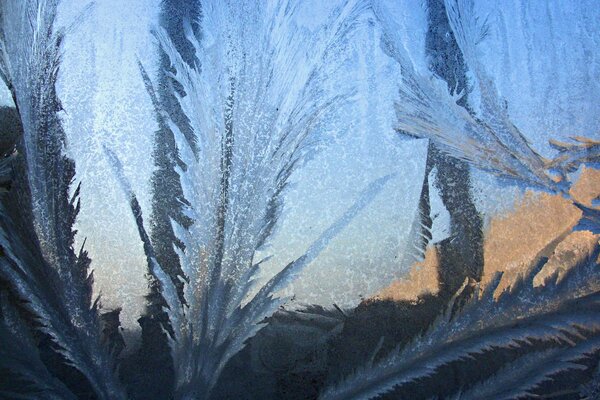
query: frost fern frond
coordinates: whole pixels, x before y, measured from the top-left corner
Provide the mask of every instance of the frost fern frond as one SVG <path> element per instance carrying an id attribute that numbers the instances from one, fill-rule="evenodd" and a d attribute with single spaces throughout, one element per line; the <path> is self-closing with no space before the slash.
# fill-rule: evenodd
<path id="1" fill-rule="evenodd" d="M 352 79 L 340 78 L 341 59 L 347 59 L 346 41 L 360 23 L 363 12 L 368 9 L 367 1 L 355 0 L 338 4 L 321 27 L 313 31 L 300 26 L 296 19 L 300 5 L 286 0 L 265 3 L 203 1 L 200 21 L 184 20 L 184 31 L 197 57 L 194 62 L 185 61 L 166 29 L 155 29 L 155 38 L 171 64 L 166 73 L 173 82 L 173 94 L 179 103 L 176 110 L 165 109 L 154 99 L 157 112 L 175 138 L 177 153 L 182 163 L 175 167 L 184 195 L 183 214 L 193 222 L 189 228 L 172 221 L 175 236 L 182 246 L 175 246 L 185 278 L 181 320 L 174 315 L 170 322 L 178 324 L 172 347 L 176 368 L 178 398 L 207 397 L 226 363 L 260 327 L 260 323 L 281 304 L 281 299 L 274 299 L 277 292 L 298 275 L 382 188 L 389 176 L 375 181 L 360 195 L 355 205 L 318 238 L 303 256 L 288 265 L 262 288 L 256 287 L 254 279 L 261 263 L 255 260 L 256 252 L 263 249 L 272 235 L 282 212 L 283 196 L 293 172 L 309 160 L 329 140 L 320 133 L 320 125 L 337 123 L 335 109 L 352 101 L 356 88 Z M 176 122 L 176 112 L 183 112 L 193 133 L 193 139 L 183 132 Z M 151 81 L 142 70 L 148 91 L 153 99 L 157 97 Z M 191 28 L 194 23 L 201 27 L 197 33 Z M 329 85 L 336 85 L 335 91 L 328 89 Z"/>
<path id="2" fill-rule="evenodd" d="M 427 138 L 436 143 L 443 151 L 456 158 L 464 160 L 483 170 L 520 182 L 552 190 L 558 190 L 556 183 L 551 180 L 539 155 L 532 150 L 526 140 L 510 121 L 493 84 L 485 75 L 475 56 L 469 56 L 474 52 L 473 48 L 482 37 L 480 28 L 467 0 L 448 1 L 446 7 L 450 22 L 461 49 L 467 53 L 466 61 L 468 67 L 475 70 L 482 95 L 483 112 L 478 116 L 457 104 L 463 93 L 450 94 L 445 81 L 438 77 L 416 69 L 405 49 L 401 39 L 397 34 L 400 29 L 380 1 L 373 0 L 373 11 L 382 31 L 382 49 L 401 66 L 402 80 L 399 85 L 399 97 L 396 103 L 397 121 L 396 129 L 418 138 Z"/>
<path id="3" fill-rule="evenodd" d="M 65 155 L 65 135 L 60 117 L 61 105 L 56 92 L 56 84 L 59 70 L 63 33 L 55 30 L 54 24 L 58 0 L 8 0 L 0 3 L 0 70 L 14 100 L 24 132 L 17 145 L 18 152 L 2 162 L 10 162 L 16 176 L 13 189 L 3 199 L 0 208 L 0 243 L 2 250 L 0 261 L 0 275 L 7 281 L 40 323 L 40 329 L 51 337 L 66 360 L 87 378 L 99 399 L 121 399 L 125 397 L 115 374 L 115 363 L 108 351 L 101 342 L 97 306 L 92 300 L 92 275 L 89 271 L 90 260 L 82 247 L 78 255 L 73 248 L 75 232 L 73 226 L 79 210 L 79 187 L 70 195 L 70 189 L 75 172 L 74 162 Z"/>
<path id="4" fill-rule="evenodd" d="M 41 359 L 36 343 L 30 333 L 30 329 L 21 318 L 17 310 L 10 302 L 6 292 L 0 292 L 0 343 L 4 344 L 0 348 L 0 368 L 25 381 L 28 385 L 23 385 L 23 392 L 19 391 L 18 396 L 28 396 L 32 399 L 36 398 L 46 400 L 75 400 L 76 396 L 48 371 Z M 0 394 L 9 397 L 9 393 L 5 392 L 0 387 Z"/>
<path id="5" fill-rule="evenodd" d="M 454 315 L 449 311 L 438 318 L 428 331 L 370 368 L 361 368 L 346 380 L 325 390 L 320 399 L 369 399 L 421 378 L 432 376 L 442 366 L 499 348 L 512 348 L 537 340 L 553 340 L 570 343 L 570 335 L 580 336 L 582 331 L 591 332 L 593 336 L 600 331 L 598 315 L 600 311 L 600 267 L 598 263 L 600 245 L 597 245 L 594 252 L 579 265 L 569 271 L 559 283 L 554 276 L 538 289 L 533 286 L 533 278 L 539 269 L 535 268 L 510 290 L 504 291 L 498 300 L 494 300 L 494 293 L 500 281 L 501 274 L 484 290 L 472 298 Z"/>
<path id="6" fill-rule="evenodd" d="M 458 400 L 473 400 L 491 398 L 499 400 L 507 400 L 531 397 L 535 395 L 534 391 L 543 383 L 551 380 L 556 374 L 572 370 L 586 370 L 585 366 L 578 362 L 587 358 L 600 348 L 600 335 L 596 333 L 571 347 L 566 345 L 561 347 L 540 351 L 531 352 L 510 363 L 495 374 L 489 378 L 464 391 L 450 398 Z"/>

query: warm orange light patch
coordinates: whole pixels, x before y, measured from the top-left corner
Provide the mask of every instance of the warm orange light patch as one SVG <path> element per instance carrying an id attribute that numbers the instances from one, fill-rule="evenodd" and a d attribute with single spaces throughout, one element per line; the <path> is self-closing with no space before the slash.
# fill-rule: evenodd
<path id="1" fill-rule="evenodd" d="M 600 169 L 588 168 L 584 166 L 577 182 L 571 187 L 570 192 L 571 196 L 577 201 L 586 206 L 591 206 L 592 200 L 600 195 Z"/>
<path id="2" fill-rule="evenodd" d="M 578 231 L 570 234 L 559 244 L 543 269 L 538 273 L 534 279 L 534 286 L 538 286 L 543 285 L 545 280 L 557 271 L 559 281 L 568 270 L 590 256 L 598 242 L 599 236 L 587 231 Z"/>
<path id="3" fill-rule="evenodd" d="M 594 235 L 590 232 L 571 232 L 581 216 L 581 212 L 571 201 L 559 195 L 539 194 L 528 192 L 523 199 L 517 203 L 513 211 L 493 219 L 485 236 L 484 253 L 484 286 L 491 279 L 496 271 L 505 271 L 502 280 L 496 292 L 497 295 L 528 270 L 540 256 L 549 257 L 548 262 L 534 280 L 534 285 L 542 285 L 545 279 L 556 271 L 559 271 L 559 277 L 584 258 L 588 257 L 600 235 Z M 586 205 L 591 205 L 591 201 L 600 194 L 600 170 L 583 167 L 578 181 L 571 187 L 570 194 L 574 200 Z"/>
<path id="4" fill-rule="evenodd" d="M 395 300 L 398 301 L 402 300 L 417 301 L 419 296 L 426 294 L 437 294 L 439 290 L 438 271 L 439 262 L 437 252 L 433 246 L 429 246 L 426 251 L 424 260 L 413 265 L 408 275 L 404 278 L 394 281 L 386 288 L 381 291 L 376 297 L 383 299 Z"/>
<path id="5" fill-rule="evenodd" d="M 511 284 L 522 273 L 526 271 L 540 255 L 549 257 L 553 254 L 543 254 L 547 246 L 554 241 L 559 241 L 568 235 L 581 216 L 581 211 L 568 200 L 558 195 L 536 194 L 529 192 L 518 203 L 512 212 L 493 218 L 485 235 L 484 250 L 484 275 L 482 280 L 485 286 L 490 281 L 496 272 L 503 270 L 504 274 L 498 289 L 497 294 Z"/>
<path id="6" fill-rule="evenodd" d="M 496 291 L 496 296 L 515 282 L 522 274 L 526 273 L 541 256 L 550 259 L 534 279 L 534 286 L 542 285 L 547 277 L 558 271 L 559 279 L 572 267 L 590 255 L 599 240 L 600 236 L 587 231 L 572 232 L 572 228 L 576 225 L 581 216 L 581 211 L 569 200 L 560 195 L 553 195 L 528 191 L 523 198 L 517 201 L 513 210 L 505 214 L 493 217 L 485 234 L 484 245 L 484 270 L 482 282 L 484 288 L 498 271 L 503 271 L 502 280 Z M 383 299 L 416 301 L 420 295 L 428 293 L 436 294 L 439 290 L 438 272 L 439 258 L 434 246 L 429 246 L 424 261 L 413 265 L 409 273 L 405 278 L 395 281 L 376 296 Z M 580 177 L 570 190 L 570 194 L 575 201 L 590 206 L 592 200 L 600 195 L 600 170 L 583 167 Z"/>

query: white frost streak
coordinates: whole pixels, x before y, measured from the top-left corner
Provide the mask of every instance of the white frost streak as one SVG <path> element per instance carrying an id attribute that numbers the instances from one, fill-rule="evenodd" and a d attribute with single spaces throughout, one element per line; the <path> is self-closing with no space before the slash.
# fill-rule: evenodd
<path id="1" fill-rule="evenodd" d="M 449 93 L 446 83 L 441 79 L 426 72 L 416 70 L 402 40 L 396 33 L 402 31 L 391 18 L 382 2 L 374 2 L 373 7 L 376 16 L 383 29 L 384 37 L 382 45 L 385 51 L 401 65 L 403 74 L 403 80 L 400 86 L 400 96 L 397 107 L 398 121 L 397 128 L 417 137 L 433 140 L 445 151 L 457 158 L 463 159 L 482 169 L 532 185 L 553 188 L 554 185 L 543 169 L 543 163 L 539 156 L 533 151 L 517 129 L 509 120 L 492 82 L 486 78 L 481 66 L 475 62 L 475 47 L 484 35 L 484 29 L 472 13 L 472 8 L 469 1 L 458 0 L 447 4 L 449 19 L 457 40 L 466 53 L 466 62 L 470 61 L 475 65 L 468 65 L 476 74 L 481 89 L 484 111 L 481 115 L 475 116 L 457 103 L 462 93 L 453 96 Z"/>
<path id="2" fill-rule="evenodd" d="M 242 348 L 245 341 L 256 333 L 265 317 L 269 317 L 282 302 L 272 298 L 324 249 L 327 245 L 381 190 L 389 177 L 379 179 L 366 188 L 352 207 L 328 228 L 301 257 L 291 263 L 262 287 L 242 306 L 258 268 L 254 255 L 269 239 L 281 212 L 282 196 L 292 172 L 321 148 L 327 140 L 318 128 L 324 125 L 340 124 L 333 116 L 334 109 L 352 100 L 356 81 L 341 73 L 343 64 L 349 56 L 344 48 L 366 6 L 360 1 L 345 2 L 333 10 L 325 24 L 312 32 L 294 22 L 300 4 L 286 1 L 257 3 L 209 1 L 202 3 L 202 39 L 198 40 L 188 27 L 186 36 L 196 49 L 197 65 L 192 68 L 182 60 L 165 31 L 159 29 L 155 36 L 176 70 L 172 76 L 186 93 L 177 97 L 195 135 L 197 150 L 189 143 L 174 123 L 170 123 L 181 158 L 187 167 L 178 170 L 185 198 L 191 204 L 183 211 L 195 221 L 188 231 L 173 222 L 175 233 L 185 245 L 185 251 L 176 248 L 187 280 L 184 289 L 186 303 L 185 316 L 174 329 L 176 337 L 172 347 L 177 376 L 178 398 L 203 395 L 210 392 L 227 360 Z"/>

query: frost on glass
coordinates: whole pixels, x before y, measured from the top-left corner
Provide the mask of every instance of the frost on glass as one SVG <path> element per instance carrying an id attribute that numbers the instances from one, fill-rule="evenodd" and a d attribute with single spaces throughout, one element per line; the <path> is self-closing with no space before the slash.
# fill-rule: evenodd
<path id="1" fill-rule="evenodd" d="M 327 138 L 319 137 L 316 127 L 327 122 L 333 108 L 349 100 L 353 93 L 352 81 L 342 76 L 335 86 L 336 93 L 328 93 L 322 82 L 336 78 L 337 66 L 344 58 L 343 47 L 365 5 L 352 2 L 335 8 L 323 29 L 312 32 L 300 30 L 293 20 L 296 5 L 285 2 L 273 2 L 262 6 L 219 4 L 203 3 L 201 25 L 201 39 L 192 31 L 191 21 L 184 21 L 185 37 L 194 47 L 196 57 L 193 66 L 183 60 L 165 30 L 159 29 L 156 35 L 173 68 L 172 78 L 180 85 L 182 94 L 177 95 L 180 107 L 187 118 L 193 135 L 188 139 L 155 98 L 158 113 L 163 113 L 176 142 L 181 164 L 177 168 L 185 200 L 184 212 L 192 222 L 188 229 L 174 222 L 174 233 L 184 246 L 177 249 L 185 282 L 182 302 L 172 281 L 157 263 L 147 237 L 142 239 L 146 242 L 150 269 L 161 283 L 173 332 L 171 345 L 176 374 L 178 397 L 186 398 L 209 393 L 226 363 L 260 327 L 260 323 L 283 303 L 276 294 L 320 253 L 323 249 L 381 189 L 389 177 L 381 178 L 368 186 L 350 208 L 310 246 L 302 256 L 287 265 L 260 288 L 252 288 L 258 268 L 263 261 L 255 256 L 269 238 L 281 212 L 282 196 L 291 173 L 311 156 Z M 120 161 L 112 159 L 117 174 L 121 173 Z M 148 82 L 150 96 L 156 98 L 152 84 Z M 123 182 L 129 193 L 128 182 Z"/>
<path id="2" fill-rule="evenodd" d="M 64 133 L 59 115 L 61 105 L 55 91 L 63 32 L 54 30 L 57 1 L 30 1 L 32 2 L 8 1 L 2 3 L 0 33 L 2 39 L 0 73 L 10 91 L 19 115 L 22 133 L 15 150 L 2 160 L 4 173 L 15 175 L 20 182 L 11 199 L 3 199 L 1 237 L 3 255 L 1 269 L 3 279 L 11 285 L 15 295 L 24 300 L 27 308 L 37 323 L 37 328 L 55 342 L 57 351 L 75 368 L 87 378 L 98 398 L 124 398 L 123 390 L 114 373 L 115 362 L 99 336 L 100 326 L 96 299 L 92 298 L 93 275 L 88 271 L 90 261 L 83 247 L 77 252 L 73 247 L 73 224 L 79 210 L 78 189 L 71 197 L 69 190 L 74 174 L 74 163 L 64 155 Z M 39 366 L 35 375 L 37 379 L 44 379 L 48 372 Z M 12 357 L 2 359 L 10 368 Z M 28 332 L 24 331 L 20 340 L 27 340 Z M 59 386 L 53 390 L 69 391 Z M 37 355 L 32 351 L 33 362 Z"/>
<path id="3" fill-rule="evenodd" d="M 0 9 L 0 115 L 0 398 L 96 399 L 360 399 L 383 398 L 442 399 L 594 397 L 598 390 L 600 209 L 599 205 L 600 123 L 595 108 L 600 96 L 598 59 L 600 10 L 593 1 L 567 2 L 428 0 L 423 2 L 371 0 L 300 1 L 158 0 L 113 1 L 3 0 Z"/>

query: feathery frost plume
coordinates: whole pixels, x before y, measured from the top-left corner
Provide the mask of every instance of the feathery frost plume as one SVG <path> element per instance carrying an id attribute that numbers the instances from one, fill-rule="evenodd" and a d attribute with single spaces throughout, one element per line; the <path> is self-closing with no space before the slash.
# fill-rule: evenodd
<path id="1" fill-rule="evenodd" d="M 600 244 L 596 244 L 594 251 L 578 265 L 570 270 L 559 281 L 558 274 L 551 275 L 542 286 L 535 287 L 533 283 L 534 278 L 548 260 L 543 257 L 512 287 L 502 293 L 498 299 L 493 298 L 501 279 L 500 272 L 484 290 L 478 291 L 456 313 L 454 301 L 461 295 L 459 291 L 447 309 L 427 331 L 376 363 L 363 366 L 345 380 L 327 388 L 322 392 L 321 399 L 371 399 L 421 379 L 432 377 L 443 367 L 451 363 L 474 359 L 478 355 L 488 354 L 497 349 L 516 349 L 538 341 L 553 342 L 555 348 L 521 357 L 480 384 L 461 394 L 457 394 L 458 398 L 513 398 L 530 394 L 538 385 L 558 372 L 579 368 L 575 361 L 600 349 L 600 325 L 598 317 L 600 312 L 600 266 L 597 259 L 600 254 Z M 548 360 L 555 361 L 550 365 L 546 364 Z"/>
<path id="2" fill-rule="evenodd" d="M 74 162 L 64 155 L 65 137 L 59 114 L 61 107 L 55 87 L 59 70 L 61 45 L 63 33 L 55 30 L 54 25 L 58 0 L 8 0 L 0 2 L 0 74 L 10 90 L 22 124 L 23 134 L 17 145 L 17 152 L 2 160 L 3 164 L 11 163 L 3 171 L 13 170 L 15 183 L 10 193 L 4 195 L 0 207 L 0 243 L 2 250 L 0 261 L 0 274 L 13 288 L 39 322 L 41 330 L 52 338 L 67 361 L 85 376 L 99 399 L 122 399 L 124 394 L 115 375 L 115 365 L 111 355 L 101 342 L 97 304 L 92 302 L 92 275 L 88 273 L 90 260 L 83 248 L 77 255 L 73 249 L 74 233 L 72 227 L 79 209 L 79 187 L 71 197 L 69 190 L 75 171 Z"/>
<path id="3" fill-rule="evenodd" d="M 457 103 L 464 93 L 450 94 L 446 83 L 439 77 L 426 75 L 415 68 L 398 34 L 400 28 L 385 9 L 384 1 L 373 0 L 372 8 L 383 32 L 382 49 L 400 64 L 403 75 L 396 107 L 398 119 L 397 129 L 413 136 L 433 140 L 442 150 L 455 157 L 464 160 L 483 170 L 531 185 L 553 190 L 560 189 L 545 168 L 544 160 L 532 149 L 526 139 L 511 122 L 506 108 L 492 81 L 487 75 L 477 57 L 477 44 L 487 36 L 487 26 L 479 21 L 474 12 L 471 0 L 447 0 L 445 6 L 449 22 L 467 66 L 475 78 L 473 84 L 477 85 L 481 94 L 481 106 L 477 113 L 466 109 Z"/>
<path id="4" fill-rule="evenodd" d="M 142 74 L 157 112 L 173 132 L 182 164 L 177 169 L 186 202 L 182 210 L 193 223 L 186 229 L 173 221 L 173 231 L 184 248 L 176 247 L 184 277 L 184 302 L 180 299 L 174 284 L 157 262 L 153 247 L 146 234 L 135 197 L 122 173 L 119 161 L 108 151 L 108 156 L 129 197 L 145 247 L 150 269 L 161 284 L 173 333 L 171 343 L 176 375 L 176 397 L 181 399 L 208 398 L 225 365 L 260 328 L 260 324 L 283 303 L 276 294 L 300 273 L 327 245 L 382 189 L 391 176 L 376 179 L 359 196 L 352 207 L 342 215 L 297 259 L 290 263 L 260 288 L 254 283 L 262 260 L 256 260 L 256 252 L 263 248 L 272 234 L 282 210 L 282 196 L 292 173 L 326 143 L 320 127 L 333 124 L 339 131 L 349 127 L 335 118 L 335 109 L 352 100 L 356 82 L 340 72 L 346 58 L 345 43 L 360 21 L 360 16 L 367 8 L 365 2 L 352 0 L 335 7 L 324 24 L 314 31 L 298 25 L 296 19 L 301 3 L 283 0 L 270 2 L 203 1 L 200 21 L 184 21 L 185 36 L 195 49 L 195 63 L 185 62 L 165 30 L 157 29 L 154 36 L 170 61 L 174 93 L 193 133 L 192 139 L 182 133 L 169 109 L 163 109 L 150 79 L 142 68 Z M 198 36 L 192 27 L 195 23 L 200 26 Z"/>

